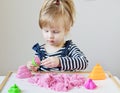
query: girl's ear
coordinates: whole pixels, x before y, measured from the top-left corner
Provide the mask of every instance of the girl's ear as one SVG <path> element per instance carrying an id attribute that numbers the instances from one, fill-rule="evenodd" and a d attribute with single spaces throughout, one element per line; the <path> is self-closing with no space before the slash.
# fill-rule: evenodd
<path id="1" fill-rule="evenodd" d="M 65 35 L 67 35 L 69 31 L 70 30 L 65 30 Z"/>
<path id="2" fill-rule="evenodd" d="M 70 26 L 69 26 L 65 28 L 65 35 L 67 35 L 68 34 L 70 30 Z"/>

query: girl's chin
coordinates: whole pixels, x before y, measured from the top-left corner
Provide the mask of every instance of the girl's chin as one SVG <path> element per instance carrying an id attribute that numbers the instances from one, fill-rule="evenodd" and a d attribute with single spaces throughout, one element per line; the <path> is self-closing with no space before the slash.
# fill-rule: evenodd
<path id="1" fill-rule="evenodd" d="M 47 41 L 46 44 L 52 46 L 57 46 L 55 47 L 63 46 L 64 42 L 62 45 L 59 41 L 59 43 L 54 41 Z"/>
<path id="2" fill-rule="evenodd" d="M 52 46 L 58 47 L 59 45 L 60 44 L 52 43 L 47 43 L 47 45 Z"/>
<path id="3" fill-rule="evenodd" d="M 56 43 L 52 42 L 48 42 L 45 44 L 49 45 L 56 46 Z"/>

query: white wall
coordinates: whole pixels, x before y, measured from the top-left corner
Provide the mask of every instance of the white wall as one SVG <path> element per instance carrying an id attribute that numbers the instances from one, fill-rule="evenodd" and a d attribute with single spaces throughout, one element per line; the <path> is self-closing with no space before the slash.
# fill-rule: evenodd
<path id="1" fill-rule="evenodd" d="M 71 30 L 71 31 L 70 35 L 73 40 L 80 48 L 85 54 L 87 57 L 89 61 L 89 65 L 87 69 L 87 70 L 91 70 L 95 64 L 99 63 L 103 66 L 104 70 L 110 71 L 113 75 L 120 77 L 120 54 L 120 41 L 119 43 L 120 35 L 120 1 L 118 0 L 74 0 L 76 5 L 77 13 L 76 22 L 74 26 Z M 13 71 L 17 70 L 18 66 L 25 64 L 29 60 L 31 60 L 34 55 L 34 51 L 31 48 L 33 44 L 37 42 L 42 43 L 44 43 L 43 42 L 38 23 L 39 10 L 41 5 L 42 0 L 0 0 L 0 75 L 4 75 L 9 71 Z"/>

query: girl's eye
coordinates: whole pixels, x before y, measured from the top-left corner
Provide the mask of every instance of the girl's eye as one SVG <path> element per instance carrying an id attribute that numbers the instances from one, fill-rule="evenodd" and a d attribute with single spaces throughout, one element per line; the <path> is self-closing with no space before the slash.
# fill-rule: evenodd
<path id="1" fill-rule="evenodd" d="M 45 30 L 45 32 L 50 32 L 47 30 Z"/>
<path id="2" fill-rule="evenodd" d="M 58 31 L 53 31 L 53 33 L 57 34 L 58 33 L 60 32 Z"/>

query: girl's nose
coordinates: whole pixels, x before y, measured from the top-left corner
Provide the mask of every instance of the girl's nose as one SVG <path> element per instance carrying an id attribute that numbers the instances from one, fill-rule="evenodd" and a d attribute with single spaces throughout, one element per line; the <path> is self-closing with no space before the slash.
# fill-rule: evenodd
<path id="1" fill-rule="evenodd" d="M 52 39 L 54 38 L 54 36 L 52 32 L 49 32 L 49 38 Z"/>

